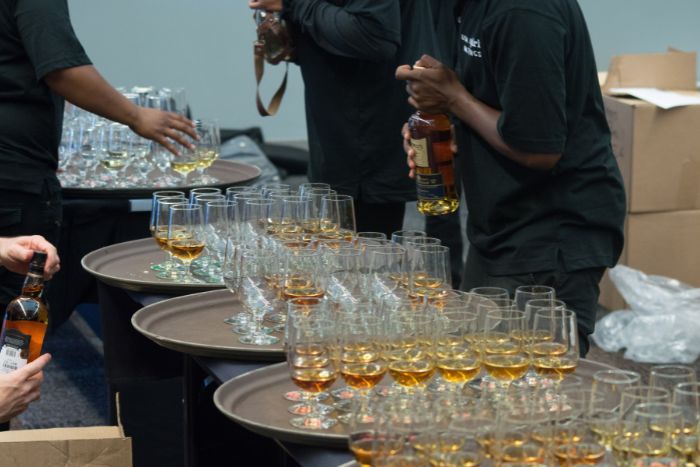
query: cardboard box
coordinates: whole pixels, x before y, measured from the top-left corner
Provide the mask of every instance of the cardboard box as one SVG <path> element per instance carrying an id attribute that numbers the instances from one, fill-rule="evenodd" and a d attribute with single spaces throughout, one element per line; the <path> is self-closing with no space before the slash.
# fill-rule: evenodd
<path id="1" fill-rule="evenodd" d="M 631 214 L 627 217 L 625 228 L 626 244 L 619 262 L 648 274 L 658 275 L 674 278 L 693 286 L 700 287 L 700 210 L 690 210 L 643 214 Z M 600 285 L 600 303 L 609 310 L 625 309 L 625 303 L 606 274 Z"/>
<path id="2" fill-rule="evenodd" d="M 613 149 L 622 173 L 628 198 L 628 208 L 631 213 L 700 209 L 700 112 L 700 104 L 664 110 L 648 102 L 618 95 L 604 95 L 606 115 L 611 129 Z M 651 87 L 678 91 L 683 94 L 700 97 L 700 92 L 696 92 L 696 54 L 673 51 L 665 54 L 628 55 L 613 58 L 602 88 L 608 93 L 615 87 Z"/>
<path id="3" fill-rule="evenodd" d="M 132 455 L 131 438 L 125 437 L 121 428 L 116 426 L 98 427 L 60 428 L 28 430 L 15 430 L 0 433 L 0 464 L 16 467 L 105 467 L 132 467 Z"/>

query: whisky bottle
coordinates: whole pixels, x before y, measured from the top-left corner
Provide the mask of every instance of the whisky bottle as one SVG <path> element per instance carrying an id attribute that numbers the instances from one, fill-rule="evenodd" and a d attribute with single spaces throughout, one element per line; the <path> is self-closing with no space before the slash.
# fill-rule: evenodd
<path id="1" fill-rule="evenodd" d="M 417 208 L 423 215 L 441 215 L 455 212 L 459 205 L 459 197 L 455 185 L 453 153 L 451 147 L 451 130 L 449 118 L 444 114 L 429 114 L 418 111 L 409 118 L 410 143 L 415 152 L 417 198 L 418 198 Z"/>
<path id="2" fill-rule="evenodd" d="M 29 271 L 25 279 L 22 289 L 21 294 L 10 302 L 7 307 L 0 337 L 0 373 L 8 373 L 22 367 L 40 356 L 48 322 L 48 309 L 41 297 L 44 286 L 43 272 L 47 257 L 47 253 L 35 251 L 29 266 Z"/>

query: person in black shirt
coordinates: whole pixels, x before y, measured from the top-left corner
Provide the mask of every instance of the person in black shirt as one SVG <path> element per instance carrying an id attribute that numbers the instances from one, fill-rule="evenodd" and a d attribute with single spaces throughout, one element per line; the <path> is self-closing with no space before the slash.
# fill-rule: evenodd
<path id="1" fill-rule="evenodd" d="M 511 290 L 521 284 L 552 285 L 561 299 L 577 313 L 582 355 L 588 351 L 588 335 L 593 331 L 599 291 L 598 283 L 606 267 L 613 267 L 622 251 L 625 195 L 620 172 L 614 159 L 588 30 L 577 0 L 465 0 L 456 12 L 459 33 L 456 71 L 450 69 L 428 55 L 417 62 L 425 69 L 397 68 L 397 78 L 408 81 L 409 102 L 420 110 L 449 112 L 455 117 L 460 166 L 469 212 L 467 232 L 471 245 L 464 271 L 462 289 L 485 285 L 504 286 Z M 409 167 L 413 168 L 412 151 L 407 147 Z"/>
<path id="2" fill-rule="evenodd" d="M 56 173 L 62 124 L 64 99 L 98 115 L 130 126 L 134 132 L 158 142 L 175 153 L 171 139 L 187 145 L 185 133 L 196 138 L 192 123 L 180 115 L 135 106 L 105 81 L 91 63 L 75 35 L 71 24 L 66 0 L 5 0 L 0 3 L 0 169 L 0 236 L 39 234 L 56 244 L 62 215 L 60 189 Z M 0 268 L 0 309 L 19 293 L 23 277 Z"/>
<path id="3" fill-rule="evenodd" d="M 397 64 L 418 59 L 420 53 L 435 49 L 429 42 L 433 40 L 428 2 L 408 0 L 260 0 L 249 2 L 250 7 L 282 12 L 292 31 L 297 60 L 304 80 L 306 116 L 310 158 L 309 177 L 311 181 L 328 183 L 340 193 L 350 195 L 356 200 L 357 231 L 379 231 L 388 234 L 402 228 L 406 200 L 415 200 L 415 184 L 406 176 L 403 151 L 395 131 L 413 112 L 406 102 L 402 84 L 392 79 Z"/>

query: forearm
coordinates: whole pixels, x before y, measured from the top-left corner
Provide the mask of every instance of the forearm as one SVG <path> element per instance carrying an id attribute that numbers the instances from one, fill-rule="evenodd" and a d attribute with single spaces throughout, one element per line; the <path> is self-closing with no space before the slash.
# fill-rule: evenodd
<path id="1" fill-rule="evenodd" d="M 391 59 L 396 53 L 401 42 L 400 19 L 400 11 L 397 2 L 378 2 L 374 0 L 370 6 L 364 6 L 362 1 L 344 8 L 325 1 L 309 0 L 287 0 L 283 3 L 285 16 L 300 27 L 303 33 L 310 35 L 320 47 L 332 53 L 353 58 L 378 61 Z"/>
<path id="2" fill-rule="evenodd" d="M 132 126 L 136 123 L 138 110 L 136 106 L 128 100 L 108 83 L 93 66 L 80 66 L 55 71 L 48 74 L 43 78 L 46 84 L 55 92 L 77 106 L 113 121 Z"/>
<path id="3" fill-rule="evenodd" d="M 543 154 L 524 152 L 512 147 L 503 139 L 498 130 L 498 121 L 502 112 L 480 101 L 465 89 L 461 87 L 449 105 L 449 111 L 478 134 L 499 153 L 516 163 L 525 167 L 536 170 L 552 170 L 560 158 L 561 154 Z"/>

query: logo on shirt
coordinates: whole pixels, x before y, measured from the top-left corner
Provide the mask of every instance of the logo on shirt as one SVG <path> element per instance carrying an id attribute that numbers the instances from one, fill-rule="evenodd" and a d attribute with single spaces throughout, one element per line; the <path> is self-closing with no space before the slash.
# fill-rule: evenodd
<path id="1" fill-rule="evenodd" d="M 461 34 L 461 39 L 463 43 L 463 52 L 468 55 L 472 57 L 478 58 L 482 58 L 482 53 L 480 39 L 474 37 L 470 37 L 464 34 Z"/>

